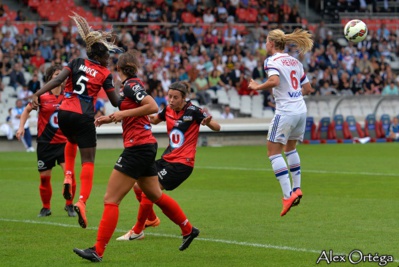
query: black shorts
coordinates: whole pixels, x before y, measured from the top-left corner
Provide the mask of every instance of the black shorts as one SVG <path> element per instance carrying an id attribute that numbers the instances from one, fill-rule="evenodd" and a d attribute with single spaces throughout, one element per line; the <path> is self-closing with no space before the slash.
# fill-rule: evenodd
<path id="1" fill-rule="evenodd" d="M 157 150 L 157 143 L 153 144 L 149 144 L 125 148 L 124 150 L 115 164 L 114 169 L 119 171 L 135 179 L 142 177 L 157 176 L 157 171 L 155 161 Z"/>
<path id="2" fill-rule="evenodd" d="M 156 160 L 156 165 L 158 172 L 158 180 L 165 190 L 173 190 L 186 180 L 191 174 L 194 168 L 180 163 L 170 163 L 162 159 Z"/>
<path id="3" fill-rule="evenodd" d="M 60 110 L 58 113 L 58 121 L 60 129 L 70 142 L 78 144 L 79 148 L 87 148 L 96 147 L 96 131 L 94 123 L 94 118 L 90 116 L 84 114 L 80 114 L 73 112 Z"/>
<path id="4" fill-rule="evenodd" d="M 37 160 L 38 170 L 39 172 L 47 170 L 51 170 L 56 164 L 57 161 L 58 165 L 65 162 L 64 154 L 65 144 L 66 143 L 60 144 L 38 143 L 37 148 Z"/>

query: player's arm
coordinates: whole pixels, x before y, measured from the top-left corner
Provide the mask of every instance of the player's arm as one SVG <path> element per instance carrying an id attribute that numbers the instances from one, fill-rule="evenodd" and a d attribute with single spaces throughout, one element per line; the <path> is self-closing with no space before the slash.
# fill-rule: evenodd
<path id="1" fill-rule="evenodd" d="M 110 115 L 110 118 L 115 122 L 121 121 L 123 118 L 128 117 L 137 117 L 149 115 L 158 112 L 158 106 L 154 99 L 151 96 L 147 95 L 142 99 L 139 107 L 132 109 L 125 110 L 116 112 Z"/>
<path id="2" fill-rule="evenodd" d="M 149 117 L 151 125 L 152 124 L 156 125 L 160 123 L 161 122 L 163 121 L 158 117 L 158 113 L 157 115 L 150 115 Z"/>
<path id="3" fill-rule="evenodd" d="M 262 84 L 258 84 L 257 82 L 252 79 L 251 79 L 249 84 L 248 89 L 257 90 L 270 90 L 280 84 L 280 79 L 278 75 L 271 75 L 266 82 Z"/>
<path id="4" fill-rule="evenodd" d="M 32 107 L 35 108 L 39 106 L 38 97 L 46 92 L 47 92 L 61 85 L 66 79 L 69 75 L 70 73 L 70 69 L 68 68 L 64 68 L 57 76 L 52 79 L 47 83 L 39 90 L 34 94 L 32 96 Z"/>
<path id="5" fill-rule="evenodd" d="M 28 118 L 30 113 L 33 109 L 31 104 L 27 104 L 25 108 L 20 117 L 20 122 L 19 127 L 16 133 L 16 136 L 18 140 L 21 140 L 21 137 L 23 137 L 25 132 L 25 130 L 24 126 Z"/>
<path id="6" fill-rule="evenodd" d="M 212 120 L 212 116 L 207 116 L 209 117 L 204 118 L 202 122 L 200 123 L 203 125 L 205 125 L 211 129 L 211 130 L 216 131 L 220 131 L 221 127 L 216 121 Z"/>
<path id="7" fill-rule="evenodd" d="M 315 91 L 312 87 L 309 82 L 302 85 L 302 95 L 307 95 L 314 92 Z"/>
<path id="8" fill-rule="evenodd" d="M 113 83 L 112 74 L 109 74 L 103 84 L 103 87 L 106 93 L 108 98 L 113 106 L 117 108 L 120 98 L 119 90 L 114 90 L 117 88 L 115 88 Z M 119 85 L 115 87 L 119 88 Z"/>

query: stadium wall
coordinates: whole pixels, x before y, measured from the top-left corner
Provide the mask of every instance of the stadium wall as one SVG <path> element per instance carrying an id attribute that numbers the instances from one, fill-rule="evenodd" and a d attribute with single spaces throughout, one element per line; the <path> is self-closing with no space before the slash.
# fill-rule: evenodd
<path id="1" fill-rule="evenodd" d="M 239 119 L 227 120 L 218 120 L 221 126 L 221 132 L 214 132 L 205 126 L 201 126 L 200 131 L 200 136 L 198 142 L 198 146 L 228 146 L 251 145 L 265 145 L 267 132 L 268 130 L 270 120 L 246 118 L 237 118 Z M 98 148 L 101 149 L 123 148 L 122 135 L 122 130 L 120 124 L 118 125 L 103 125 L 97 129 L 97 139 Z M 0 136 L 0 151 L 25 151 L 23 144 L 15 139 L 11 141 L 7 140 L 5 136 Z M 166 133 L 166 127 L 164 123 L 153 126 L 152 130 L 156 138 L 157 138 L 159 147 L 167 147 L 168 143 L 168 137 Z M 35 136 L 37 132 L 36 129 L 31 128 L 32 134 Z"/>

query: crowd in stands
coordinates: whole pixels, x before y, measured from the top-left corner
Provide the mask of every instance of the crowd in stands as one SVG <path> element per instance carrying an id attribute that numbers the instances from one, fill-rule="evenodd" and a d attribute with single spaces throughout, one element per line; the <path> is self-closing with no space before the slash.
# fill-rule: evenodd
<path id="1" fill-rule="evenodd" d="M 119 3 L 126 3 L 118 8 L 118 16 L 115 20 L 128 22 L 127 26 L 114 27 L 118 45 L 126 50 L 136 49 L 142 52 L 142 67 L 139 74 L 160 107 L 166 105 L 165 93 L 171 83 L 181 80 L 188 80 L 192 86 L 192 98 L 198 100 L 200 105 L 208 105 L 214 102 L 209 91 L 234 90 L 240 95 L 253 95 L 258 93 L 247 89 L 250 78 L 261 82 L 266 79 L 262 64 L 266 57 L 266 35 L 271 29 L 280 28 L 288 32 L 297 27 L 305 27 L 296 5 L 288 5 L 288 1 L 257 1 L 245 0 L 215 1 L 185 0 L 148 2 L 103 0 L 94 2 L 100 6 L 106 19 L 106 9 Z M 331 30 L 321 21 L 313 31 L 315 41 L 313 51 L 298 59 L 303 63 L 317 95 L 354 95 L 369 94 L 398 95 L 398 86 L 399 78 L 385 61 L 392 53 L 399 54 L 398 35 L 395 29 L 387 28 L 384 24 L 377 30 L 369 33 L 369 37 L 361 43 L 341 46 L 334 37 Z M 74 25 L 60 22 L 50 28 L 38 21 L 32 30 L 27 28 L 20 32 L 13 21 L 21 20 L 21 13 L 12 18 L 6 18 L 1 28 L 0 77 L 9 76 L 9 83 L 1 86 L 12 86 L 17 96 L 21 97 L 24 101 L 43 84 L 41 79 L 46 65 L 61 64 L 65 65 L 72 59 L 86 56 L 85 47 Z M 113 73 L 116 85 L 119 78 L 116 70 L 117 52 L 112 57 L 109 67 Z M 273 97 L 267 92 L 263 92 L 264 96 L 264 106 L 274 109 Z M 295 47 L 289 46 L 286 53 L 299 57 Z M 165 22 L 165 24 L 143 24 L 137 22 Z M 26 80 L 23 72 L 31 73 L 31 80 Z M 236 23 L 254 21 L 244 27 Z M 111 30 L 104 26 L 103 30 Z"/>

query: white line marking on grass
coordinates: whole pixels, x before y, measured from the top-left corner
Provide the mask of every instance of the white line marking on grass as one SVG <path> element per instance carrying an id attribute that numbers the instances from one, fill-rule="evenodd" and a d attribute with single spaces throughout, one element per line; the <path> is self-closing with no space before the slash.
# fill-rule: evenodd
<path id="1" fill-rule="evenodd" d="M 321 251 L 309 249 L 284 246 L 279 246 L 267 244 L 261 244 L 245 242 L 234 241 L 218 239 L 202 238 L 198 237 L 197 240 L 227 244 L 263 248 L 269 248 L 281 250 L 285 250 L 301 252 L 316 253 L 320 254 Z M 74 228 L 80 228 L 80 226 L 60 223 L 29 220 L 18 220 L 12 219 L 0 218 L 0 221 L 9 222 L 21 223 L 34 224 L 47 225 L 63 227 Z M 181 236 L 167 234 L 149 233 L 146 232 L 146 235 L 175 238 L 181 239 Z M 98 227 L 88 227 L 85 229 L 94 230 L 98 231 Z M 115 232 L 120 232 L 124 233 L 129 230 L 122 230 L 116 229 Z"/>
<path id="2" fill-rule="evenodd" d="M 399 173 L 389 173 L 367 172 L 353 172 L 337 171 L 315 170 L 311 170 L 305 169 L 301 171 L 303 172 L 301 173 L 306 173 L 306 172 L 310 173 L 331 174 L 353 175 L 377 176 L 379 176 L 399 177 Z M 205 166 L 195 166 L 196 169 L 209 169 L 220 170 L 224 170 L 251 171 L 274 171 L 270 168 L 258 168 L 236 167 L 223 167 L 217 166 L 219 167 Z M 21 167 L 19 168 L 2 168 L 2 171 L 29 170 L 33 170 L 34 168 L 25 167 Z"/>
<path id="3" fill-rule="evenodd" d="M 399 177 L 399 173 L 383 173 L 363 172 L 355 172 L 335 171 L 314 170 L 303 169 L 302 172 L 303 173 L 309 172 L 310 173 L 332 174 L 355 175 L 359 175 L 376 176 L 386 176 Z M 207 169 L 224 170 L 228 170 L 249 171 L 274 171 L 270 168 L 256 168 L 236 167 L 222 167 L 202 166 L 195 166 L 196 169 Z"/>
<path id="4" fill-rule="evenodd" d="M 310 253 L 321 254 L 322 250 L 318 250 L 302 248 L 298 248 L 286 246 L 280 246 L 268 244 L 263 244 L 244 242 L 219 239 L 203 238 L 199 237 L 195 239 L 203 241 L 235 245 L 241 246 L 261 248 L 269 249 L 284 250 L 290 251 Z M 49 225 L 62 227 L 75 228 L 80 228 L 80 226 L 60 223 L 29 220 L 18 220 L 12 219 L 0 218 L 0 221 L 8 222 L 25 223 L 32 224 Z M 181 236 L 167 234 L 149 233 L 146 232 L 146 235 L 155 236 L 174 238 L 181 239 Z M 96 227 L 87 227 L 88 230 L 93 230 L 97 231 L 99 229 Z M 124 233 L 128 230 L 122 230 L 116 229 L 115 232 L 119 232 Z M 334 254 L 339 255 L 348 255 L 341 252 L 334 252 Z M 399 260 L 394 260 L 394 262 L 399 262 Z"/>

